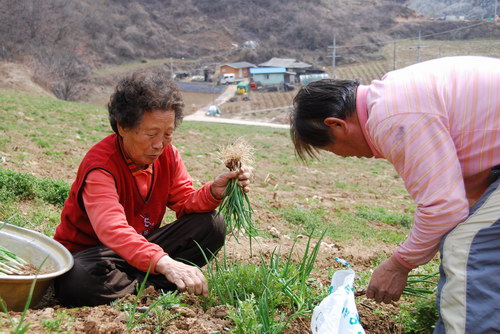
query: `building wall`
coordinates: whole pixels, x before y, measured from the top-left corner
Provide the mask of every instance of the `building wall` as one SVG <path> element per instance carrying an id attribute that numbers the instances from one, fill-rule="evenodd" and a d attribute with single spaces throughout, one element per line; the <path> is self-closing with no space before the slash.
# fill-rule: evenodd
<path id="1" fill-rule="evenodd" d="M 225 65 L 224 65 L 220 67 L 220 73 L 221 75 L 225 74 L 232 73 L 237 77 L 239 76 L 239 70 L 232 67 Z"/>
<path id="2" fill-rule="evenodd" d="M 240 77 L 244 77 L 246 78 L 250 76 L 250 73 L 249 68 L 240 68 L 239 71 Z"/>
<path id="3" fill-rule="evenodd" d="M 225 65 L 224 65 L 220 67 L 220 73 L 221 75 L 229 73 L 234 73 L 236 78 L 240 78 L 249 77 L 250 75 L 250 73 L 249 68 L 238 68 L 240 69 L 235 68 Z"/>
<path id="4" fill-rule="evenodd" d="M 284 81 L 284 73 L 273 73 L 271 74 L 253 74 L 253 81 L 259 83 L 264 86 L 279 85 L 283 85 Z"/>

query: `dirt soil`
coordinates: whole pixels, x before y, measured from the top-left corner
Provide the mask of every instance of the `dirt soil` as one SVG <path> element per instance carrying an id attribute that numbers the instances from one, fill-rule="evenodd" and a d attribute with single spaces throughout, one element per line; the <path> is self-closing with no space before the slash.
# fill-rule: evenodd
<path id="1" fill-rule="evenodd" d="M 69 333 L 87 333 L 98 334 L 127 333 L 128 313 L 113 306 L 105 305 L 94 307 L 76 308 L 68 309 L 60 306 L 50 287 L 39 304 L 28 312 L 25 322 L 30 324 L 29 334 L 49 333 L 49 324 L 54 323 L 60 313 L 67 314 L 58 326 L 59 331 Z M 166 318 L 170 315 L 172 319 L 158 333 L 193 333 L 206 334 L 215 332 L 230 333 L 231 321 L 227 317 L 227 307 L 221 305 L 204 309 L 200 298 L 187 293 L 182 293 L 183 299 L 183 306 L 176 306 L 167 311 Z M 255 263 L 260 263 L 260 256 L 269 257 L 274 250 L 279 248 L 282 254 L 288 254 L 294 242 L 291 238 L 280 232 L 286 228 L 274 223 L 269 225 L 268 231 L 275 237 L 271 239 L 257 238 L 252 247 L 252 255 L 250 255 L 248 239 L 239 237 L 239 243 L 233 239 L 229 239 L 226 247 L 228 259 Z M 339 270 L 341 265 L 332 263 L 331 258 L 341 254 L 348 261 L 354 264 L 358 270 L 365 270 L 369 269 L 374 258 L 372 249 L 360 243 L 356 246 L 344 246 L 340 244 L 330 243 L 326 240 L 322 245 L 322 250 L 319 255 L 316 263 L 317 277 L 314 283 L 324 287 L 329 286 L 328 271 L 335 265 Z M 402 333 L 402 328 L 388 317 L 382 317 L 374 313 L 375 309 L 382 309 L 387 313 L 397 314 L 399 308 L 394 304 L 381 306 L 363 296 L 357 296 L 358 310 L 363 327 L 367 333 Z M 310 333 L 310 322 L 306 319 L 296 319 L 284 333 L 289 334 Z M 302 256 L 308 238 L 300 236 L 294 248 L 294 258 L 298 259 Z M 146 320 L 145 325 L 133 331 L 133 333 L 153 333 L 154 324 Z M 150 298 L 142 298 L 138 306 L 138 310 L 142 310 L 151 304 L 154 299 Z M 145 290 L 144 295 L 153 297 L 158 296 L 158 292 L 153 287 L 149 287 Z M 0 328 L 7 323 L 6 315 L 0 315 Z M 10 312 L 10 316 L 15 319 L 20 319 L 21 312 Z M 128 301 L 133 302 L 134 296 L 130 295 L 122 298 L 121 302 Z M 376 250 L 390 253 L 393 249 L 378 249 Z"/>
<path id="2" fill-rule="evenodd" d="M 40 95 L 54 97 L 54 95 L 42 87 L 37 84 L 32 80 L 33 74 L 31 70 L 26 66 L 14 63 L 4 62 L 0 62 L 0 87 L 3 88 L 23 91 Z"/>
<path id="3" fill-rule="evenodd" d="M 87 333 L 98 334 L 127 333 L 128 313 L 108 305 L 68 309 L 60 306 L 50 287 L 39 304 L 28 312 L 25 322 L 30 324 L 29 334 L 48 333 L 48 324 L 58 319 L 58 314 L 63 313 L 68 314 L 58 326 L 59 331 L 69 333 Z M 206 334 L 215 332 L 230 333 L 231 321 L 227 317 L 227 307 L 222 305 L 204 309 L 200 298 L 183 292 L 183 306 L 172 307 L 164 316 L 173 318 L 157 333 L 193 333 Z M 251 256 L 248 238 L 239 236 L 239 243 L 233 238 L 228 239 L 226 247 L 228 259 L 256 263 L 260 263 L 260 255 L 267 259 L 276 248 L 283 254 L 288 254 L 295 243 L 292 259 L 300 259 L 306 246 L 307 238 L 299 235 L 296 243 L 285 232 L 287 226 L 279 224 L 279 220 L 266 213 L 267 217 L 255 217 L 268 223 L 267 232 L 274 236 L 270 239 L 257 237 L 257 242 L 253 242 Z M 349 246 L 335 243 L 327 239 L 323 243 L 315 267 L 316 274 L 314 280 L 318 286 L 326 287 L 330 284 L 328 274 L 333 266 L 340 270 L 341 265 L 330 260 L 340 254 L 344 259 L 355 265 L 357 270 L 368 270 L 375 259 L 382 252 L 388 255 L 395 250 L 391 247 L 377 246 L 377 252 L 371 247 L 364 245 L 361 241 Z M 402 328 L 389 317 L 374 313 L 374 310 L 382 310 L 386 314 L 398 314 L 397 304 L 379 305 L 361 295 L 357 299 L 361 324 L 367 333 L 403 333 Z M 289 334 L 310 333 L 310 321 L 306 319 L 295 319 L 284 333 Z M 154 323 L 150 323 L 146 320 L 145 325 L 132 331 L 134 333 L 153 333 Z M 139 310 L 151 305 L 153 298 L 142 298 L 138 306 Z M 156 297 L 158 293 L 152 286 L 145 290 L 144 295 Z M 5 315 L 0 314 L 0 327 L 8 322 Z M 21 318 L 21 312 L 9 312 L 12 318 L 17 319 Z M 120 300 L 133 302 L 134 296 L 129 295 Z"/>
<path id="4" fill-rule="evenodd" d="M 58 325 L 57 332 L 76 333 L 127 333 L 127 314 L 111 306 L 103 306 L 68 309 L 61 307 L 49 289 L 39 305 L 28 311 L 25 322 L 30 324 L 29 333 L 49 333 L 49 325 L 55 323 L 62 312 L 66 314 L 65 320 Z M 354 265 L 357 271 L 369 270 L 380 257 L 390 255 L 395 249 L 396 245 L 382 244 L 375 247 L 356 240 L 344 243 L 325 238 L 316 262 L 315 281 L 325 287 L 329 285 L 329 270 L 340 265 L 332 261 L 333 257 L 340 256 Z M 270 211 L 259 208 L 258 202 L 254 208 L 256 212 L 256 218 L 273 238 L 259 238 L 254 242 L 252 256 L 249 252 L 248 238 L 239 238 L 239 243 L 230 238 L 227 243 L 228 256 L 233 259 L 249 262 L 260 263 L 260 254 L 267 258 L 275 249 L 280 248 L 281 254 L 288 254 L 294 242 L 289 234 L 289 227 Z M 187 306 L 173 308 L 170 313 L 178 315 L 172 317 L 170 324 L 159 332 L 163 333 L 228 333 L 231 324 L 227 317 L 227 309 L 223 305 L 204 310 L 198 297 L 183 293 L 183 301 Z M 391 315 L 398 314 L 397 304 L 379 305 L 361 295 L 357 297 L 358 307 L 361 322 L 367 333 L 403 333 L 400 324 L 396 323 Z M 37 176 L 49 176 L 56 175 L 71 183 L 77 166 L 59 166 L 53 163 L 50 171 L 35 167 L 44 165 L 47 158 L 40 150 L 33 147 L 31 162 L 26 168 L 37 171 Z M 236 105 L 253 105 L 252 109 L 290 105 L 292 93 L 269 93 L 286 95 L 280 97 L 267 95 L 259 95 L 255 93 L 251 101 L 233 102 L 236 110 Z M 310 324 L 308 319 L 297 319 L 285 333 L 310 333 Z M 10 64 L 0 64 L 0 77 L 16 78 L 24 82 L 24 87 L 28 87 L 30 73 L 11 71 L 4 76 L 1 71 Z M 355 200 L 344 194 L 330 194 L 331 198 L 326 198 L 325 194 L 317 193 L 316 199 L 328 201 L 348 202 Z M 272 195 L 278 208 L 284 200 L 292 200 L 288 193 L 277 190 Z M 307 238 L 301 237 L 295 245 L 294 251 L 298 260 L 304 251 Z M 9 316 L 0 312 L 0 333 L 5 333 L 9 323 Z M 136 333 L 153 333 L 153 326 L 146 326 L 132 331 Z M 303 183 L 316 182 L 313 168 L 303 172 L 310 174 L 310 179 L 304 178 Z M 83 156 L 86 150 L 79 148 L 70 148 L 72 156 Z M 256 179 L 273 182 L 269 175 L 256 175 Z M 201 104 L 209 97 L 195 96 L 191 99 Z M 11 319 L 20 319 L 21 312 L 9 312 Z M 151 298 L 144 298 L 139 306 L 148 306 L 151 302 Z M 302 190 L 298 178 L 293 179 L 297 191 Z M 357 183 L 370 183 L 374 180 L 358 178 Z M 12 88 L 17 89 L 14 78 L 9 81 Z M 158 293 L 152 289 L 147 292 L 153 295 Z M 35 88 L 30 92 L 37 93 L 41 88 Z M 255 113 L 254 120 L 259 120 L 259 113 Z M 374 198 L 373 201 L 384 201 L 384 198 Z M 272 101 L 272 105 L 266 104 L 265 99 Z M 231 110 L 226 109 L 227 114 L 235 114 Z M 270 118 L 264 117 L 263 121 L 270 121 Z M 258 193 L 259 183 L 254 188 Z"/>

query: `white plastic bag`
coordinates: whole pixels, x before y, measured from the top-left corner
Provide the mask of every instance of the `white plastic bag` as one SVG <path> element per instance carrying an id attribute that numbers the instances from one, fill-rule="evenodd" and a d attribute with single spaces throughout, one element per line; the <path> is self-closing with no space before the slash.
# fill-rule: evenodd
<path id="1" fill-rule="evenodd" d="M 355 272 L 350 268 L 345 270 L 339 270 L 334 273 L 330 289 L 330 294 L 317 306 L 314 309 L 311 322 L 311 329 L 313 334 L 363 334 L 365 333 L 360 323 L 354 297 L 353 286 Z"/>

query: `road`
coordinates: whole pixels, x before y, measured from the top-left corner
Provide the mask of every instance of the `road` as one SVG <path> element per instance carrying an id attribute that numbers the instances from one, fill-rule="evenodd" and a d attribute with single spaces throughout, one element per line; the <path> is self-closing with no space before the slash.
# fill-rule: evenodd
<path id="1" fill-rule="evenodd" d="M 288 129 L 290 125 L 284 124 L 278 124 L 255 121 L 241 120 L 230 118 L 207 116 L 206 113 L 210 105 L 207 105 L 197 110 L 195 113 L 184 117 L 184 121 L 197 121 L 202 122 L 223 123 L 228 124 L 249 125 L 262 126 L 276 128 L 283 128 Z M 225 91 L 215 99 L 213 104 L 219 106 L 235 95 L 236 89 L 236 85 L 228 85 Z"/>

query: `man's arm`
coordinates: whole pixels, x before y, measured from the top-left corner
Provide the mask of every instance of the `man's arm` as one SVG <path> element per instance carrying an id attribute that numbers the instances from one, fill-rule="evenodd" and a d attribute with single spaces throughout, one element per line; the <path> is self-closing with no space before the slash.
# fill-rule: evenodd
<path id="1" fill-rule="evenodd" d="M 393 255 L 374 271 L 367 292 L 367 296 L 386 303 L 394 300 L 398 300 L 406 284 L 408 273 L 412 269 L 431 260 L 438 250 L 441 238 L 468 215 L 468 202 L 466 198 L 463 178 L 454 143 L 449 132 L 438 115 L 418 113 L 406 113 L 392 116 L 377 124 L 378 131 L 372 130 L 375 145 L 385 158 L 392 163 L 404 182 L 406 188 L 417 204 L 413 225 L 407 238 Z"/>
<path id="2" fill-rule="evenodd" d="M 405 186 L 417 205 L 414 217 L 414 223 L 407 240 L 403 242 L 397 252 L 396 257 L 399 262 L 406 267 L 412 268 L 430 261 L 438 250 L 439 243 L 443 235 L 453 228 L 468 215 L 468 206 L 461 168 L 454 143 L 449 132 L 438 115 L 415 113 L 397 114 L 386 119 L 378 125 L 384 131 L 378 131 L 374 136 L 374 141 L 379 151 L 392 163 L 404 182 Z"/>

